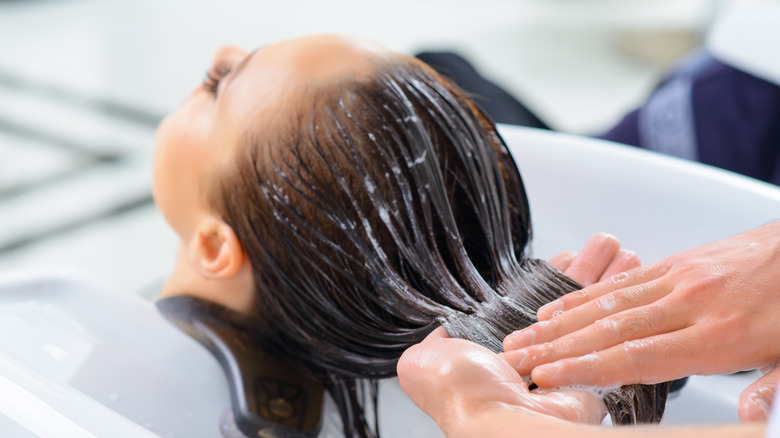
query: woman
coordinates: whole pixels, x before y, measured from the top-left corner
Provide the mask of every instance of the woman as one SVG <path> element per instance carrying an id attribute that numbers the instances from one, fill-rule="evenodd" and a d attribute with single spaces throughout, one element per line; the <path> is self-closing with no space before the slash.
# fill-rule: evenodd
<path id="1" fill-rule="evenodd" d="M 538 307 L 580 286 L 546 263 L 523 256 L 530 237 L 528 204 L 519 174 L 492 122 L 461 91 L 420 62 L 365 41 L 336 36 L 298 38 L 267 46 L 249 55 L 232 47 L 219 51 L 203 85 L 159 127 L 154 194 L 161 211 L 181 239 L 177 265 L 161 296 L 191 294 L 253 317 L 263 349 L 291 363 L 307 375 L 323 382 L 338 404 L 347 436 L 377 436 L 376 422 L 366 418 L 367 401 L 375 395 L 376 379 L 392 376 L 401 353 L 442 324 L 452 336 L 470 339 L 499 352 L 504 335 L 535 322 Z M 669 385 L 631 386 L 608 392 L 605 398 L 614 422 L 659 421 Z M 590 397 L 582 392 L 540 395 L 540 404 L 566 407 L 566 397 Z"/>

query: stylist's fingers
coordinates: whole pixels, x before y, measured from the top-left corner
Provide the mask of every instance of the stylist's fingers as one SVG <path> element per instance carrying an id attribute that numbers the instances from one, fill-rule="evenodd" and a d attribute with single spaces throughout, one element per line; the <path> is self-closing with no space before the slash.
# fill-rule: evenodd
<path id="1" fill-rule="evenodd" d="M 613 236 L 606 233 L 600 233 L 591 237 L 586 243 L 582 250 L 572 260 L 570 264 L 563 272 L 569 277 L 584 286 L 588 286 L 598 281 L 604 272 L 609 266 L 620 248 L 620 242 Z"/>
<path id="2" fill-rule="evenodd" d="M 547 343 L 547 339 L 522 349 L 506 351 L 504 358 L 522 375 L 527 375 L 537 366 L 569 357 L 581 356 L 596 351 L 601 351 L 626 342 L 674 332 L 687 326 L 687 315 L 683 312 L 669 312 L 663 303 L 654 303 L 649 305 L 633 309 L 599 320 L 590 326 L 561 337 L 553 337 Z"/>
<path id="3" fill-rule="evenodd" d="M 740 420 L 744 422 L 766 421 L 768 417 L 777 386 L 780 381 L 780 368 L 775 365 L 769 372 L 747 387 L 742 393 L 739 398 L 737 407 Z"/>
<path id="4" fill-rule="evenodd" d="M 537 367 L 533 370 L 532 379 L 540 387 L 552 387 L 576 384 L 602 386 L 612 386 L 630 383 L 657 383 L 672 380 L 693 374 L 706 374 L 714 372 L 714 366 L 701 363 L 700 356 L 712 353 L 702 351 L 707 348 L 706 340 L 708 332 L 700 327 L 693 326 L 675 332 L 627 342 L 611 348 L 576 358 L 569 358 Z"/>
<path id="5" fill-rule="evenodd" d="M 586 278 L 595 278 L 600 275 L 597 281 L 603 281 L 615 275 L 641 266 L 641 260 L 635 252 L 628 250 L 621 249 L 609 260 L 602 260 L 602 263 L 592 264 L 592 270 L 585 273 Z M 587 281 L 579 282 L 582 277 L 578 278 L 571 277 L 579 275 L 572 273 L 569 268 L 574 260 L 578 258 L 578 254 L 573 251 L 568 251 L 559 254 L 551 258 L 548 262 L 550 265 L 562 272 L 579 283 L 586 283 Z M 603 267 L 603 263 L 609 263 L 605 270 Z M 605 258 L 610 254 L 604 254 Z"/>
<path id="6" fill-rule="evenodd" d="M 615 275 L 637 268 L 641 266 L 641 260 L 635 252 L 628 250 L 621 249 L 613 259 L 602 275 L 599 281 L 607 280 Z"/>
<path id="7" fill-rule="evenodd" d="M 550 265 L 562 272 L 565 272 L 571 264 L 573 259 L 577 256 L 577 253 L 573 251 L 568 251 L 559 254 L 551 258 L 548 262 Z"/>
<path id="8" fill-rule="evenodd" d="M 618 327 L 628 335 L 639 336 L 639 331 L 648 324 L 648 320 L 656 321 L 665 318 L 666 310 L 664 306 L 643 307 L 639 312 L 629 312 L 614 316 L 617 319 L 604 319 L 612 315 L 650 304 L 662 298 L 672 290 L 671 285 L 652 281 L 606 294 L 546 321 L 542 321 L 510 334 L 504 339 L 503 346 L 506 352 L 552 341 L 587 327 L 583 332 L 593 338 L 600 336 L 613 321 L 619 321 Z M 560 353 L 569 351 L 564 347 Z M 593 324 L 600 320 L 604 321 L 600 324 Z"/>
<path id="9" fill-rule="evenodd" d="M 595 299 L 619 289 L 637 285 L 657 279 L 667 272 L 669 268 L 669 262 L 662 261 L 626 272 L 615 275 L 606 280 L 581 290 L 572 292 L 561 297 L 541 307 L 537 312 L 537 316 L 540 321 L 549 320 L 554 316 L 567 311 Z"/>

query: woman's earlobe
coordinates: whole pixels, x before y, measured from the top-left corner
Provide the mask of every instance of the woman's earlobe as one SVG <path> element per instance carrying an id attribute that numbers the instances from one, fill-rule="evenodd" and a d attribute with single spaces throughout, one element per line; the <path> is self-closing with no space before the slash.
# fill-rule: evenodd
<path id="1" fill-rule="evenodd" d="M 220 219 L 210 218 L 205 220 L 198 228 L 191 243 L 190 251 L 194 268 L 204 277 L 210 279 L 222 279 L 235 276 L 240 271 L 245 259 L 244 252 L 232 228 Z"/>

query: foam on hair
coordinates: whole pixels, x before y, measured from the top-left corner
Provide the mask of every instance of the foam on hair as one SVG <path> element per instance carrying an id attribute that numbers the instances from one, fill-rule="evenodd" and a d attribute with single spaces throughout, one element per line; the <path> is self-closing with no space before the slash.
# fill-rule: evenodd
<path id="1" fill-rule="evenodd" d="M 298 366 L 304 373 L 324 382 L 338 405 L 347 437 L 378 437 L 376 410 L 376 379 L 394 376 L 397 360 L 406 348 L 418 342 L 441 323 L 452 336 L 466 338 L 499 352 L 503 336 L 536 321 L 535 312 L 542 305 L 581 287 L 544 262 L 527 258 L 525 251 L 531 236 L 530 214 L 523 184 L 514 162 L 491 120 L 456 87 L 419 62 L 398 58 L 382 65 L 370 79 L 351 80 L 308 91 L 309 103 L 274 135 L 253 133 L 237 156 L 234 171 L 223 179 L 211 202 L 234 229 L 252 265 L 257 295 L 255 314 L 258 328 L 263 334 L 263 348 Z M 631 385 L 603 396 L 615 424 L 660 421 L 669 385 Z"/>

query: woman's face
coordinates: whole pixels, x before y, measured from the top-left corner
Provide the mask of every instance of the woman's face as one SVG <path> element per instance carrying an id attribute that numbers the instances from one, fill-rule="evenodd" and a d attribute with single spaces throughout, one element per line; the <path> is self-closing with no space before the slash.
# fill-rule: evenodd
<path id="1" fill-rule="evenodd" d="M 196 88 L 177 111 L 163 120 L 157 131 L 157 144 L 154 168 L 154 197 L 164 216 L 180 237 L 184 238 L 191 233 L 195 218 L 200 211 L 206 208 L 204 197 L 222 170 L 231 163 L 238 147 L 245 139 L 246 133 L 262 134 L 273 128 L 274 124 L 300 107 L 301 100 L 305 98 L 305 90 L 341 78 L 370 72 L 373 58 L 387 54 L 385 49 L 365 41 L 338 36 L 324 35 L 289 40 L 264 47 L 249 54 L 235 47 L 225 47 L 217 51 L 204 83 Z"/>
<path id="2" fill-rule="evenodd" d="M 182 252 L 187 252 L 187 243 L 191 242 L 204 218 L 215 215 L 207 204 L 207 196 L 222 176 L 229 174 L 237 149 L 246 142 L 248 134 L 260 137 L 274 134 L 273 128 L 304 106 L 307 90 L 342 79 L 370 74 L 377 58 L 391 56 L 386 49 L 369 42 L 347 37 L 326 35 L 292 39 L 261 48 L 249 54 L 235 47 L 224 47 L 217 52 L 204 83 L 196 87 L 177 111 L 163 120 L 158 128 L 154 170 L 154 198 L 163 215 L 181 240 L 179 259 L 172 280 L 182 270 L 180 264 L 189 262 Z M 167 291 L 167 295 L 179 292 Z"/>

